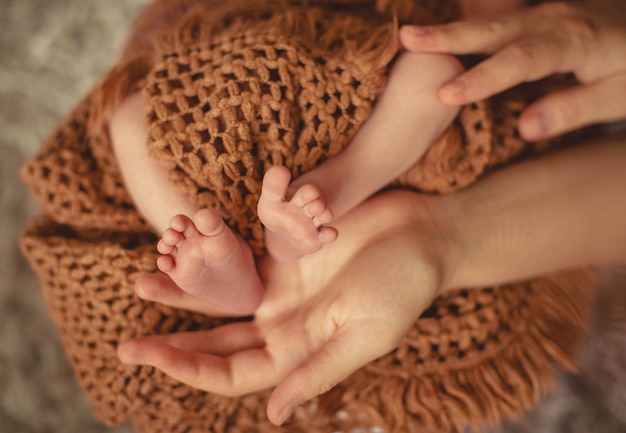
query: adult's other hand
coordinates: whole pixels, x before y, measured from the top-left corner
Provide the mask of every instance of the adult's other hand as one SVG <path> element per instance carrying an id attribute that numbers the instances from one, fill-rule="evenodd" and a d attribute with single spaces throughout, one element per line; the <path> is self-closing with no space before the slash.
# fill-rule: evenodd
<path id="1" fill-rule="evenodd" d="M 626 118 L 626 3 L 622 0 L 590 0 L 572 3 L 558 2 L 523 9 L 494 18 L 485 18 L 428 27 L 405 26 L 400 31 L 402 45 L 412 51 L 449 53 L 454 54 L 489 54 L 490 56 L 442 87 L 438 95 L 443 102 L 452 105 L 460 105 L 481 100 L 523 82 L 538 80 L 555 73 L 574 73 L 580 85 L 546 95 L 527 108 L 519 118 L 519 131 L 528 140 L 547 138 L 594 123 L 617 121 Z"/>

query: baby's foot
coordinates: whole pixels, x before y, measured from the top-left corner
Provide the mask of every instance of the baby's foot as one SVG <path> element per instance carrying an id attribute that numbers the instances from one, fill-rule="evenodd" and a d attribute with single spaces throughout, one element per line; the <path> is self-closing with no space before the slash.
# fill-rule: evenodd
<path id="1" fill-rule="evenodd" d="M 264 176 L 261 194 L 258 205 L 258 216 L 266 228 L 265 235 L 266 246 L 269 252 L 275 259 L 287 262 L 296 260 L 305 255 L 310 254 L 318 250 L 326 243 L 332 242 L 338 237 L 336 228 L 325 226 L 333 220 L 333 213 L 327 206 L 318 188 L 311 184 L 305 184 L 299 187 L 290 199 L 286 199 L 291 177 L 290 172 L 283 166 L 274 166 L 269 169 Z"/>
<path id="2" fill-rule="evenodd" d="M 183 215 L 173 217 L 156 248 L 162 255 L 157 260 L 157 267 L 169 276 L 183 291 L 207 300 L 228 311 L 240 314 L 251 314 L 260 303 L 263 293 L 263 286 L 258 276 L 252 254 L 248 246 L 227 227 L 218 213 L 208 209 L 201 209 L 191 219 Z"/>

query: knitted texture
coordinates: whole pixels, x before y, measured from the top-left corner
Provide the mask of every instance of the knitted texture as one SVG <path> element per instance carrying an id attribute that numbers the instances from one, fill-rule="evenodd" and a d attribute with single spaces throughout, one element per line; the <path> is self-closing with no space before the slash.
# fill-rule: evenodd
<path id="1" fill-rule="evenodd" d="M 268 392 L 228 399 L 193 389 L 149 367 L 122 366 L 115 353 L 118 342 L 137 336 L 216 327 L 223 321 L 140 300 L 133 294 L 133 281 L 143 273 L 156 271 L 156 239 L 135 208 L 125 188 L 109 142 L 106 122 L 117 103 L 134 91 L 143 91 L 151 155 L 168 168 L 170 179 L 196 203 L 218 210 L 230 226 L 247 240 L 257 255 L 263 252 L 263 233 L 255 212 L 262 176 L 270 165 L 285 164 L 296 177 L 340 151 L 371 112 L 397 51 L 396 32 L 400 22 L 430 23 L 452 19 L 457 8 L 444 2 L 378 1 L 265 2 L 158 0 L 148 7 L 132 31 L 122 59 L 52 133 L 39 154 L 25 164 L 21 175 L 43 208 L 43 215 L 32 220 L 22 236 L 23 251 L 40 279 L 44 297 L 78 377 L 98 416 L 110 426 L 130 421 L 138 432 L 325 432 L 375 426 L 390 432 L 428 431 L 455 432 L 492 425 L 535 407 L 554 382 L 552 366 L 574 369 L 571 355 L 582 329 L 590 276 L 582 270 L 499 287 L 454 291 L 439 297 L 418 321 L 396 350 L 368 365 L 299 411 L 282 429 L 269 424 L 264 413 Z M 516 135 L 514 120 L 531 93 L 520 88 L 487 102 L 463 107 L 457 119 L 420 161 L 393 185 L 431 193 L 451 193 L 476 181 L 481 175 L 525 155 L 555 147 L 556 141 L 530 145 Z"/>

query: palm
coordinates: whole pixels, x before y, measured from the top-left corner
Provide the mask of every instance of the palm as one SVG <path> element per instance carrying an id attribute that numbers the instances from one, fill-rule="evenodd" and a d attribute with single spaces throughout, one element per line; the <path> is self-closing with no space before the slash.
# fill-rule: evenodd
<path id="1" fill-rule="evenodd" d="M 368 362 L 392 350 L 399 342 L 419 314 L 435 296 L 438 281 L 434 268 L 426 262 L 413 241 L 402 232 L 379 229 L 380 218 L 366 209 L 353 213 L 340 230 L 341 236 L 337 242 L 294 264 L 281 264 L 267 257 L 259 263 L 259 271 L 266 286 L 264 300 L 253 321 L 227 325 L 211 330 L 151 337 L 133 341 L 124 348 L 126 361 L 152 365 L 183 382 L 208 391 L 224 395 L 240 395 L 278 385 L 269 401 L 268 414 L 273 422 L 281 422 L 280 413 L 292 402 L 303 402 L 325 391 Z M 175 305 L 181 307 L 198 305 L 199 300 L 188 299 Z"/>

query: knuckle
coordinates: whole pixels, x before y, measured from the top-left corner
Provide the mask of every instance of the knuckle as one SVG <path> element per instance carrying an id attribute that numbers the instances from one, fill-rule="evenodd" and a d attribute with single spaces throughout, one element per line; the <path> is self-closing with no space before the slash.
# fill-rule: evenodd
<path id="1" fill-rule="evenodd" d="M 537 59 L 537 47 L 535 43 L 531 41 L 527 40 L 523 40 L 511 45 L 510 52 L 513 62 L 524 64 L 533 64 Z"/>
<path id="2" fill-rule="evenodd" d="M 242 378 L 232 374 L 230 371 L 227 378 L 225 381 L 225 385 L 219 394 L 229 397 L 236 397 L 241 394 L 240 390 L 242 387 L 242 382 L 243 382 Z"/>
<path id="3" fill-rule="evenodd" d="M 593 19 L 585 15 L 578 15 L 576 16 L 572 16 L 564 20 L 562 27 L 563 30 L 574 43 L 581 45 L 588 41 L 592 41 L 598 38 L 598 28 Z"/>
<path id="4" fill-rule="evenodd" d="M 598 39 L 600 31 L 597 21 L 599 17 L 592 12 L 575 5 L 563 2 L 553 2 L 544 4 L 539 7 L 545 15 L 549 17 L 554 24 L 553 28 L 574 47 L 578 49 L 587 47 L 590 41 L 594 41 Z"/>
<path id="5" fill-rule="evenodd" d="M 493 37 L 499 37 L 504 31 L 506 27 L 505 22 L 501 19 L 495 19 L 486 23 L 481 27 L 484 32 L 486 36 Z"/>
<path id="6" fill-rule="evenodd" d="M 495 19 L 486 23 L 481 26 L 481 31 L 483 32 L 482 37 L 484 40 L 489 42 L 487 49 L 494 49 L 504 43 L 504 36 L 506 32 L 507 27 L 507 23 L 502 19 Z"/>

